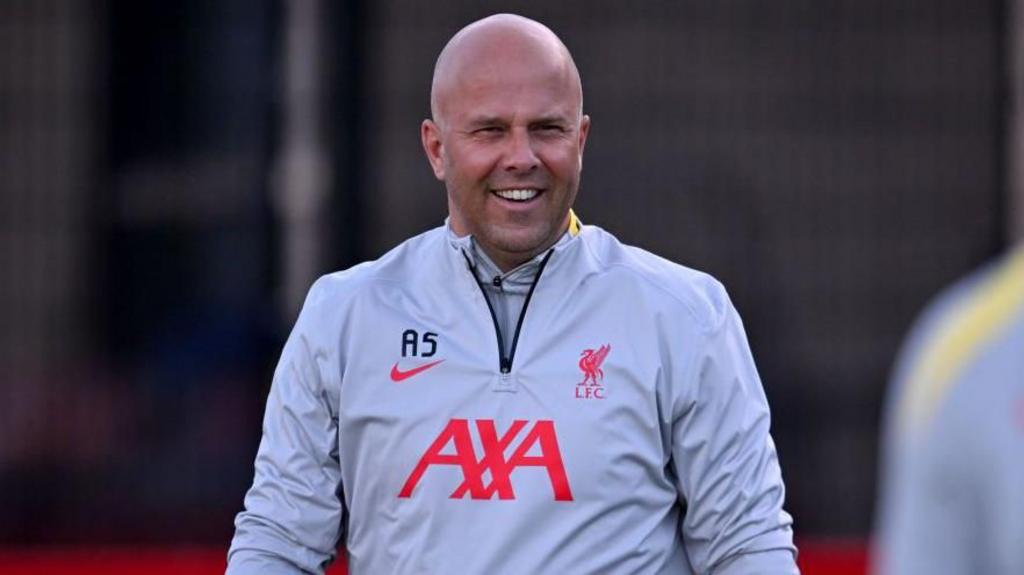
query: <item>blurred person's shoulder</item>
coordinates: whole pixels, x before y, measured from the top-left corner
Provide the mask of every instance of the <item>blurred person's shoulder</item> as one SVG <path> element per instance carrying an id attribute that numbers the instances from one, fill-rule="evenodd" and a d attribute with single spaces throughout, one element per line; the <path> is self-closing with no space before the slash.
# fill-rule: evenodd
<path id="1" fill-rule="evenodd" d="M 952 396 L 974 398 L 971 404 L 979 405 L 1003 394 L 994 392 L 1012 382 L 1010 375 L 1024 370 L 1024 316 L 1024 245 L 987 264 L 943 290 L 929 303 L 916 321 L 899 355 L 894 376 L 897 398 L 895 415 L 903 434 L 922 430 L 952 403 Z M 961 411 L 969 406 L 959 402 Z"/>
<path id="2" fill-rule="evenodd" d="M 702 331 L 711 331 L 718 328 L 732 306 L 725 288 L 721 282 L 708 273 L 691 268 L 658 255 L 639 247 L 623 243 L 612 234 L 597 226 L 589 225 L 583 227 L 583 238 L 588 251 L 598 263 L 600 271 L 618 282 L 626 282 L 635 285 L 656 300 L 674 303 L 686 310 Z"/>

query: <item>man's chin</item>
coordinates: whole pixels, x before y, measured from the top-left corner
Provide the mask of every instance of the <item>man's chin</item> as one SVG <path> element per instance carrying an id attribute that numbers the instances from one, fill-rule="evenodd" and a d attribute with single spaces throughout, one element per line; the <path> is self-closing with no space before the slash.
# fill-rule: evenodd
<path id="1" fill-rule="evenodd" d="M 487 251 L 497 251 L 507 257 L 521 261 L 525 261 L 545 250 L 557 241 L 557 237 L 534 230 L 527 232 L 494 234 L 487 238 L 479 238 Z"/>

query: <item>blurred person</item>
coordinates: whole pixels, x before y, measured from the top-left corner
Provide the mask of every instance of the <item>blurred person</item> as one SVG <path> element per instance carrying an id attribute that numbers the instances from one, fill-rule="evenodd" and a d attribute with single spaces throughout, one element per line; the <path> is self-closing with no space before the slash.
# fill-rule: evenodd
<path id="1" fill-rule="evenodd" d="M 752 574 L 797 573 L 790 517 L 783 509 L 784 486 L 769 428 L 769 410 L 741 323 L 722 286 L 713 278 L 625 245 L 597 226 L 584 226 L 572 211 L 591 119 L 583 113 L 580 75 L 565 45 L 544 25 L 515 15 L 497 15 L 475 22 L 454 35 L 436 61 L 431 92 L 431 118 L 421 124 L 421 140 L 434 174 L 446 185 L 449 215 L 445 225 L 408 240 L 378 260 L 323 277 L 314 284 L 283 352 L 268 399 L 254 478 L 229 551 L 229 574 L 320 572 L 333 560 L 338 541 L 345 543 L 351 573 L 679 573 Z"/>
<path id="2" fill-rule="evenodd" d="M 1024 244 L 1006 256 L 954 285 L 925 310 L 901 351 L 888 401 L 883 449 L 883 474 L 874 570 L 881 575 L 952 574 L 1018 575 L 1024 573 Z"/>

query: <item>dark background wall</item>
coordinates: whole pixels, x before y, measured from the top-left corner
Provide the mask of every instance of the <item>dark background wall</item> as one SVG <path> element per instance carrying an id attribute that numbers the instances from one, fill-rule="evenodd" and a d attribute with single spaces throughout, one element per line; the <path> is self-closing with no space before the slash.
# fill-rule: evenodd
<path id="1" fill-rule="evenodd" d="M 448 2 L 186 1 L 170 4 L 121 1 L 19 0 L 0 5 L 0 377 L 0 543 L 125 542 L 226 542 L 251 474 L 264 398 L 276 355 L 296 312 L 285 283 L 301 281 L 283 244 L 296 227 L 281 205 L 290 188 L 278 185 L 280 158 L 290 146 L 288 38 L 317 38 L 310 52 L 321 64 L 314 103 L 320 136 L 311 140 L 330 162 L 323 200 L 312 213 L 321 248 L 306 273 L 322 273 L 377 256 L 410 235 L 440 224 L 445 214 L 444 188 L 433 179 L 419 145 L 418 124 L 429 113 L 430 67 L 447 38 L 468 21 L 496 11 L 513 11 L 542 20 L 563 36 L 583 74 L 586 111 L 593 118 L 577 211 L 585 222 L 604 226 L 626 241 L 718 276 L 727 286 L 744 319 L 773 410 L 773 425 L 799 536 L 867 536 L 872 517 L 878 420 L 889 368 L 911 318 L 940 287 L 1006 246 L 1007 36 L 1003 3 L 942 0 L 829 2 Z M 294 28 L 296 6 L 317 9 L 312 29 Z"/>

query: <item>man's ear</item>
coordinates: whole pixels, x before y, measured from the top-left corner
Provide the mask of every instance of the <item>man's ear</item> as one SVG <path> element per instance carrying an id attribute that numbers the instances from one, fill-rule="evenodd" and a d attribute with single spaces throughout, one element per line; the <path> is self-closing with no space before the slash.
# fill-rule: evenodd
<path id="1" fill-rule="evenodd" d="M 421 125 L 421 142 L 427 157 L 430 163 L 435 176 L 439 180 L 443 181 L 445 176 L 444 165 L 444 146 L 441 139 L 440 129 L 438 125 L 430 119 L 425 119 Z"/>
<path id="2" fill-rule="evenodd" d="M 580 167 L 582 168 L 582 162 L 583 154 L 591 122 L 589 115 L 582 115 L 579 127 L 579 139 L 578 143 L 580 159 L 579 160 Z"/>

